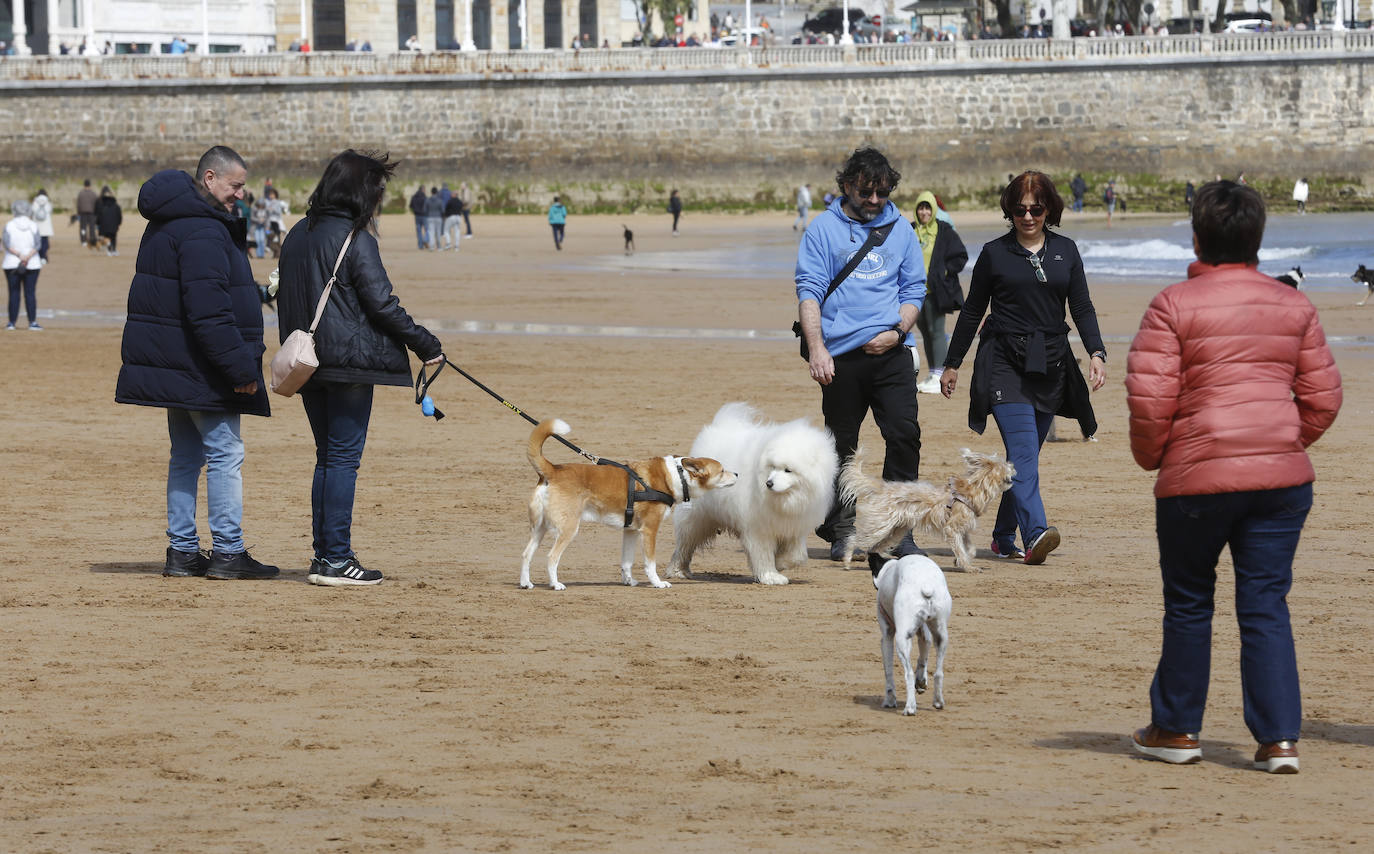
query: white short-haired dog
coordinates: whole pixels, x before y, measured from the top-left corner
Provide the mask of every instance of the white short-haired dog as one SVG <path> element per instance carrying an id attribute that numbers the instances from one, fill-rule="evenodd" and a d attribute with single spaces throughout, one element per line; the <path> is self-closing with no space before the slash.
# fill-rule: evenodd
<path id="1" fill-rule="evenodd" d="M 948 623 L 952 609 L 952 601 L 942 570 L 926 556 L 912 555 L 886 562 L 874 581 L 877 591 L 877 617 L 880 630 L 886 689 L 883 708 L 895 708 L 897 704 L 894 687 L 893 658 L 894 644 L 904 670 L 906 693 L 905 715 L 914 715 L 917 711 L 916 694 L 926 689 L 929 647 L 933 643 L 937 652 L 933 680 L 933 709 L 944 709 L 943 665 L 948 643 Z M 919 658 L 914 668 L 910 659 L 912 636 L 918 636 Z"/>

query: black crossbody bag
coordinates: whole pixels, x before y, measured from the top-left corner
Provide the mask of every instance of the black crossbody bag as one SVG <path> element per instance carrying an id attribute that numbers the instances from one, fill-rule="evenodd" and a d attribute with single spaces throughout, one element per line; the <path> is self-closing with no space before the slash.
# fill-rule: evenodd
<path id="1" fill-rule="evenodd" d="M 892 229 L 895 222 L 884 226 L 870 229 L 868 238 L 858 251 L 853 255 L 832 280 L 826 293 L 819 304 L 822 308 L 825 302 L 873 248 L 882 245 Z M 800 321 L 793 322 L 792 330 L 798 339 L 801 358 L 809 362 L 809 348 L 802 332 Z"/>

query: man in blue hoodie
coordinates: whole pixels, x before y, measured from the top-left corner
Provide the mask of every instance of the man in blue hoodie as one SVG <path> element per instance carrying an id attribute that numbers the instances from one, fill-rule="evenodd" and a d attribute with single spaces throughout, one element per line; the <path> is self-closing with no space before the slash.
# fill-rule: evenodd
<path id="1" fill-rule="evenodd" d="M 894 481 L 915 481 L 919 476 L 920 437 L 915 373 L 905 344 L 925 297 L 925 271 L 921 250 L 913 229 L 889 199 L 901 176 L 873 147 L 856 150 L 836 176 L 840 194 L 810 225 L 801 242 L 795 276 L 801 328 L 809 349 L 809 374 L 821 387 L 824 422 L 834 435 L 841 466 L 855 453 L 862 424 L 870 408 L 887 445 L 882 478 Z M 855 507 L 838 498 L 817 534 L 831 543 L 831 560 L 843 560 L 843 541 L 854 531 Z M 891 227 L 883 241 L 869 250 L 840 285 L 827 297 L 831 281 L 869 238 L 871 229 Z M 924 554 L 908 535 L 897 549 L 897 555 Z M 870 567 L 876 575 L 883 562 L 870 554 Z"/>
<path id="2" fill-rule="evenodd" d="M 247 171 L 241 156 L 225 146 L 214 146 L 201 157 L 195 178 L 179 170 L 160 171 L 140 188 L 138 210 L 149 222 L 138 251 L 128 302 L 115 401 L 166 409 L 171 450 L 167 479 L 168 546 L 164 576 L 201 576 L 218 579 L 262 579 L 276 576 L 279 568 L 259 563 L 247 553 L 241 529 L 243 501 L 241 469 L 245 450 L 240 434 L 240 415 L 270 415 L 261 362 L 264 352 L 261 300 L 246 255 L 246 222 L 232 213 L 235 201 L 243 197 Z M 201 467 L 206 469 L 207 516 L 212 536 L 212 553 L 201 553 L 196 526 L 196 496 Z"/>

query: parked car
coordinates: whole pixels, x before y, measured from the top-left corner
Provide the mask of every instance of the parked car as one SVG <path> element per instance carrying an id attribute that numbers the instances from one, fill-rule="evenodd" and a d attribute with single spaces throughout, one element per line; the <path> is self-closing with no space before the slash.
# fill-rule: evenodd
<path id="1" fill-rule="evenodd" d="M 1258 32 L 1271 28 L 1273 22 L 1257 18 L 1245 18 L 1229 21 L 1222 32 L 1229 33 Z"/>
<path id="2" fill-rule="evenodd" d="M 840 7 L 832 7 L 822 11 L 813 17 L 805 21 L 802 26 L 803 31 L 817 33 L 843 33 L 844 10 Z M 866 17 L 862 10 L 852 7 L 849 11 L 849 17 L 852 32 Z"/>

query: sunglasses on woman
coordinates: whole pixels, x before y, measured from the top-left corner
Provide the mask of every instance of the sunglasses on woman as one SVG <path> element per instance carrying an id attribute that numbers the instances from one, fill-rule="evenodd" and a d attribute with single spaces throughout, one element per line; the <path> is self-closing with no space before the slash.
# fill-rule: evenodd
<path id="1" fill-rule="evenodd" d="M 1020 205 L 1014 206 L 1012 209 L 1015 218 L 1023 218 L 1028 212 L 1034 218 L 1039 218 L 1045 215 L 1046 209 L 1043 205 L 1036 204 L 1028 207 Z"/>

